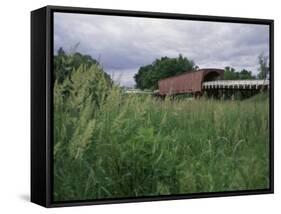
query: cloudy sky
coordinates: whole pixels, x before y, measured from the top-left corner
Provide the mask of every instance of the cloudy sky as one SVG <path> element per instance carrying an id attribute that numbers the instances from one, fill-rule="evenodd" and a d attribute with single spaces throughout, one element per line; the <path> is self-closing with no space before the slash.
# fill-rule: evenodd
<path id="1" fill-rule="evenodd" d="M 91 55 L 94 59 L 99 59 L 103 66 L 105 71 L 111 75 L 115 81 L 118 81 L 121 85 L 132 86 L 135 84 L 133 77 L 140 67 L 151 63 L 157 58 L 164 56 L 173 57 L 177 57 L 180 53 L 184 56 L 195 61 L 200 68 L 223 68 L 227 66 L 231 66 L 238 70 L 245 69 L 251 70 L 253 73 L 257 74 L 257 58 L 259 54 L 269 55 L 269 25 L 241 24 L 198 21 L 178 20 L 110 16 L 62 13 L 55 13 L 54 18 L 54 51 L 56 52 L 59 47 L 63 47 L 68 52 L 72 52 L 77 42 L 79 44 L 75 51 Z"/>

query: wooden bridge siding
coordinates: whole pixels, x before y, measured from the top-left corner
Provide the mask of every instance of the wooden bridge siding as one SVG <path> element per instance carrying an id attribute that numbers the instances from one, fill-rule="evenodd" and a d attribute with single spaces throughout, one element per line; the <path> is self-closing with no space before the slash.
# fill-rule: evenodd
<path id="1" fill-rule="evenodd" d="M 160 94 L 162 95 L 169 94 L 171 94 L 192 93 L 197 92 L 202 90 L 202 84 L 201 86 L 203 75 L 203 71 L 199 71 L 195 72 L 192 72 L 168 78 L 161 80 L 158 82 Z"/>
<path id="2" fill-rule="evenodd" d="M 159 94 L 161 95 L 176 94 L 182 94 L 187 93 L 200 94 L 202 91 L 202 82 L 203 84 L 205 78 L 210 74 L 217 77 L 221 77 L 222 76 L 224 71 L 221 69 L 202 69 L 192 72 L 188 72 L 178 75 L 162 79 L 158 81 Z"/>

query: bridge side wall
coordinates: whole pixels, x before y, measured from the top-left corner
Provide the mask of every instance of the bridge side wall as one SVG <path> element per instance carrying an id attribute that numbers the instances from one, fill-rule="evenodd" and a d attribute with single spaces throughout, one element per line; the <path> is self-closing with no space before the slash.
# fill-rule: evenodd
<path id="1" fill-rule="evenodd" d="M 159 93 L 162 95 L 174 94 L 191 93 L 201 92 L 201 87 L 203 75 L 203 71 L 197 71 L 195 72 L 185 73 L 181 75 L 176 76 L 160 80 L 159 80 L 158 84 L 159 88 Z"/>
<path id="2" fill-rule="evenodd" d="M 163 79 L 158 81 L 159 93 L 161 95 L 182 94 L 187 93 L 200 94 L 202 91 L 202 84 L 205 78 L 211 75 L 213 79 L 213 77 L 219 77 L 223 76 L 223 70 L 219 69 L 200 69 L 200 70 L 193 72 L 187 72 L 180 75 L 175 76 Z"/>

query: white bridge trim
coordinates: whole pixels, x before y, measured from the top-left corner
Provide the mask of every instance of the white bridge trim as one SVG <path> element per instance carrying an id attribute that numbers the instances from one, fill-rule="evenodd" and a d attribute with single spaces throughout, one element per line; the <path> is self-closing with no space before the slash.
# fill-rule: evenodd
<path id="1" fill-rule="evenodd" d="M 218 80 L 214 81 L 203 82 L 201 87 L 205 89 L 218 88 L 238 88 L 257 89 L 263 86 L 268 88 L 269 86 L 269 80 Z"/>

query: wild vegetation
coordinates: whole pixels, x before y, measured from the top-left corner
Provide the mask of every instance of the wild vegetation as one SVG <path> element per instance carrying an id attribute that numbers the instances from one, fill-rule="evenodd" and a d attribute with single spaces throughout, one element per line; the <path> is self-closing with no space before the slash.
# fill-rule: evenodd
<path id="1" fill-rule="evenodd" d="M 70 66 L 69 71 L 60 81 L 57 77 L 54 83 L 54 200 L 58 201 L 147 196 L 209 192 L 260 189 L 269 188 L 269 126 L 269 103 L 267 94 L 262 94 L 244 101 L 234 100 L 223 101 L 203 98 L 194 100 L 184 99 L 172 99 L 168 97 L 164 100 L 157 99 L 149 95 L 124 94 L 121 90 L 110 81 L 99 64 L 95 62 L 88 65 Z M 73 55 L 66 57 L 67 64 L 72 65 Z"/>

